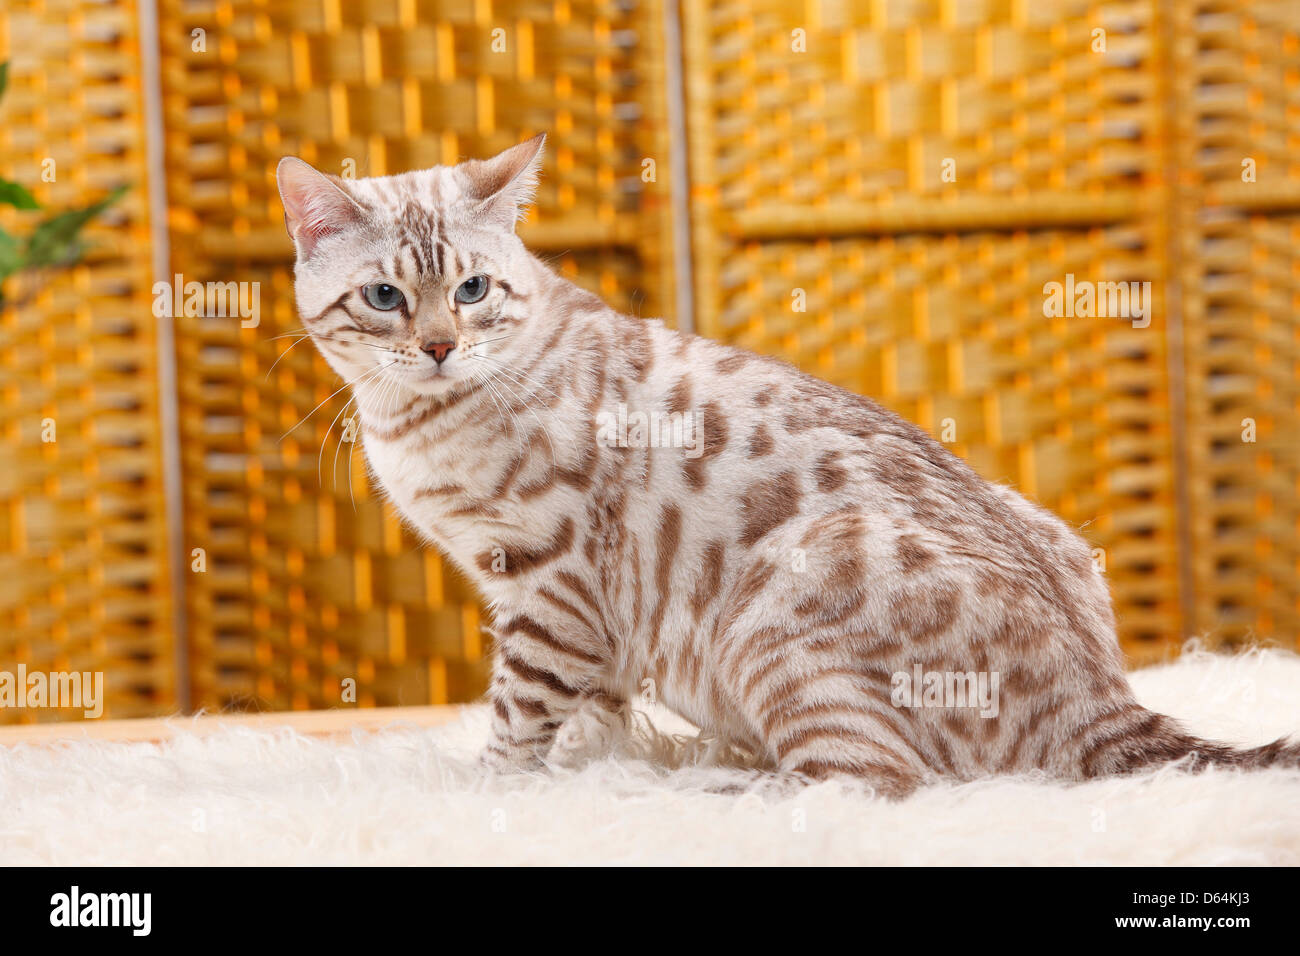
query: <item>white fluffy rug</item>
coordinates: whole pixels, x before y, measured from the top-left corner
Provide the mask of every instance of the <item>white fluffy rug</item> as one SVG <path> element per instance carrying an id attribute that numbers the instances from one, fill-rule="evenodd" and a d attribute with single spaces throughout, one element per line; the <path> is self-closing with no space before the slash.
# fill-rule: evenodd
<path id="1" fill-rule="evenodd" d="M 487 731 L 487 713 L 479 706 L 458 724 L 434 730 L 394 729 L 341 742 L 234 729 L 203 737 L 185 734 L 163 745 L 96 743 L 0 748 L 0 862 L 7 864 L 1093 864 L 1300 864 L 1300 771 L 1182 773 L 1168 768 L 1148 775 L 1068 786 L 1020 778 L 930 788 L 901 803 L 886 803 L 829 783 L 788 792 L 718 793 L 753 780 L 743 769 L 719 767 L 708 745 L 642 730 L 620 743 L 621 754 L 543 776 L 479 780 L 473 758 Z M 1229 659 L 1192 650 L 1174 664 L 1133 673 L 1134 686 L 1145 705 L 1180 718 L 1203 737 L 1256 745 L 1300 729 L 1300 656 L 1262 650 Z M 660 728 L 683 726 L 657 713 Z"/>

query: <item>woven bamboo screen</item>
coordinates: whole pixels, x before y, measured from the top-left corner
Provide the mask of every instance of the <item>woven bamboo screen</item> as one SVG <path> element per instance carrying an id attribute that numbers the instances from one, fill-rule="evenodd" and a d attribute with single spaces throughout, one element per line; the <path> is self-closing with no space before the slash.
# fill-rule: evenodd
<path id="1" fill-rule="evenodd" d="M 1197 627 L 1235 639 L 1276 638 L 1295 640 L 1300 630 L 1300 329 L 1300 25 L 1300 4 L 1289 2 L 1240 3 L 1223 1 L 1179 5 L 1177 29 L 1196 36 L 1197 44 L 1179 48 L 1173 71 L 1180 109 L 1175 139 L 1181 169 L 1177 251 L 1187 319 L 1190 525 Z"/>
<path id="2" fill-rule="evenodd" d="M 7 0 L 0 16 L 0 59 L 11 60 L 9 88 L 0 104 L 0 167 L 6 177 L 27 185 L 45 208 L 57 213 L 98 200 L 116 186 L 132 184 L 130 193 L 87 232 L 91 250 L 74 270 L 7 284 L 8 307 L 0 315 L 0 667 L 7 672 L 98 671 L 103 673 L 106 713 L 124 717 L 166 712 L 176 705 L 159 443 L 155 322 L 151 312 L 144 134 L 138 92 L 136 19 L 133 3 Z M 80 717 L 80 712 L 5 709 L 0 721 Z M 40 213 L 7 211 L 0 221 L 11 233 L 26 235 Z"/>
<path id="3" fill-rule="evenodd" d="M 85 264 L 0 320 L 4 440 L 18 467 L 0 474 L 0 663 L 106 669 L 112 716 L 167 711 L 188 692 L 195 707 L 338 707 L 350 679 L 359 705 L 440 702 L 475 697 L 485 682 L 484 640 L 473 595 L 370 491 L 334 375 L 295 334 L 290 260 L 272 171 L 280 155 L 296 154 L 331 172 L 366 176 L 489 154 L 542 130 L 550 134 L 542 194 L 524 237 L 566 273 L 629 312 L 674 318 L 673 225 L 688 227 L 696 330 L 790 360 L 835 382 L 877 397 L 946 441 L 988 477 L 1013 483 L 1081 527 L 1107 565 L 1127 651 L 1140 662 L 1169 654 L 1186 634 L 1295 641 L 1300 628 L 1298 391 L 1300 279 L 1300 12 L 1294 3 L 828 0 L 681 0 L 686 130 L 670 133 L 664 4 L 642 0 L 159 0 L 171 272 L 186 282 L 258 283 L 260 310 L 255 327 L 238 316 L 177 318 L 188 673 L 172 678 L 147 223 L 140 73 L 133 4 L 29 2 L 0 10 L 0 54 L 15 57 L 15 80 L 0 125 L 0 168 L 38 186 L 40 158 L 59 156 L 60 179 L 37 192 L 54 206 L 84 202 L 121 181 L 140 186 L 94 234 L 99 246 Z M 1150 281 L 1150 319 L 1045 315 L 1044 285 Z M 690 209 L 674 224 L 669 195 L 686 182 Z M 40 444 L 36 424 L 55 418 L 59 442 Z M 686 147 L 689 170 L 670 169 L 669 146 Z"/>
<path id="4" fill-rule="evenodd" d="M 653 156 L 655 70 L 662 58 L 636 12 L 608 2 L 218 2 L 201 6 L 165 0 L 161 6 L 174 269 L 189 281 L 260 282 L 263 310 L 257 328 L 243 328 L 237 319 L 182 318 L 179 326 L 187 549 L 201 549 L 206 568 L 188 580 L 192 693 L 195 706 L 248 705 L 275 708 L 338 706 L 345 680 L 354 680 L 358 704 L 440 703 L 471 698 L 486 686 L 486 665 L 478 611 L 471 591 L 366 488 L 362 457 L 344 437 L 349 418 L 333 372 L 291 333 L 300 327 L 292 305 L 291 256 L 273 176 L 278 158 L 293 153 L 336 175 L 378 175 L 495 153 L 541 130 L 551 134 L 541 194 L 525 238 L 566 273 L 626 310 L 662 312 L 655 219 L 667 205 L 643 194 L 642 157 Z"/>

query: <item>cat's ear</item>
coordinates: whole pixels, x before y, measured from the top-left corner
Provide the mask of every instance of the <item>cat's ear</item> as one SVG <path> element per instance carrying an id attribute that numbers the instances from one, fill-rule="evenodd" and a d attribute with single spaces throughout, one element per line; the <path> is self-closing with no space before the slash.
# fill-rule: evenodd
<path id="1" fill-rule="evenodd" d="M 289 234 L 294 240 L 301 258 L 307 259 L 320 240 L 360 221 L 362 214 L 361 207 L 330 177 L 318 171 L 302 160 L 295 157 L 283 157 L 277 168 L 277 181 L 285 212 L 285 223 Z"/>
<path id="2" fill-rule="evenodd" d="M 515 223 L 521 219 L 534 197 L 541 165 L 545 134 L 539 134 L 531 139 L 508 149 L 489 160 L 465 162 L 462 166 L 469 182 L 470 195 L 477 205 L 477 212 L 496 226 L 508 230 L 513 230 Z"/>

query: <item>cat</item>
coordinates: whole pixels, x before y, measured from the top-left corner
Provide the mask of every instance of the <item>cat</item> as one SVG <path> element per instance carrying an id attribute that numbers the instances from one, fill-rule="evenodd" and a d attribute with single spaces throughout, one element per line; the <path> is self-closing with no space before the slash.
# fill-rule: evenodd
<path id="1" fill-rule="evenodd" d="M 1087 545 L 1064 522 L 1005 486 L 989 483 L 925 432 L 874 403 L 778 361 L 620 314 L 528 253 L 514 229 L 536 189 L 543 135 L 484 160 L 377 178 L 342 180 L 287 156 L 276 171 L 288 230 L 296 247 L 295 290 L 304 328 L 356 398 L 368 468 L 408 523 L 475 581 L 493 615 L 492 738 L 481 759 L 489 771 L 542 768 L 560 727 L 581 710 L 616 716 L 647 686 L 667 707 L 795 780 L 853 777 L 886 796 L 900 797 L 931 781 L 1036 771 L 1070 782 L 1184 759 L 1187 767 L 1300 765 L 1300 745 L 1283 741 L 1243 750 L 1200 740 L 1137 702 L 1125 675 L 1108 589 Z"/>

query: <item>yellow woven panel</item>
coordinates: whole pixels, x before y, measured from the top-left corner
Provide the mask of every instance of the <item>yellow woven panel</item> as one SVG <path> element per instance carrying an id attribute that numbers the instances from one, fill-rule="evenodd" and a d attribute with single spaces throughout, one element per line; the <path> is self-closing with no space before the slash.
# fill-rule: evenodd
<path id="1" fill-rule="evenodd" d="M 1290 2 L 1220 3 L 1180 8 L 1195 42 L 1184 47 L 1177 66 L 1178 92 L 1186 106 L 1180 143 L 1190 175 L 1183 178 L 1189 203 L 1205 209 L 1181 231 L 1182 276 L 1186 290 L 1189 402 L 1189 475 L 1197 628 L 1235 640 L 1266 639 L 1295 643 L 1300 637 L 1300 305 L 1300 5 Z"/>
<path id="2" fill-rule="evenodd" d="M 657 88 L 637 72 L 657 41 L 650 18 L 615 2 L 218 2 L 204 6 L 166 0 L 161 5 L 174 267 L 186 280 L 260 282 L 261 316 L 256 329 L 229 318 L 180 320 L 180 347 L 187 549 L 201 548 L 206 567 L 187 580 L 195 706 L 238 704 L 274 708 L 336 706 L 349 679 L 360 705 L 438 703 L 475 697 L 485 685 L 487 667 L 479 612 L 470 590 L 407 532 L 367 486 L 362 457 L 342 436 L 348 423 L 336 375 L 291 333 L 301 326 L 292 307 L 291 255 L 273 178 L 277 160 L 293 153 L 336 175 L 378 175 L 493 154 L 541 130 L 551 134 L 538 204 L 524 237 L 562 272 L 631 312 L 660 312 L 666 300 L 655 220 L 667 205 L 643 194 L 669 181 L 662 164 L 652 185 L 642 182 L 643 157 L 654 157 L 655 103 L 638 92 Z"/>
<path id="3" fill-rule="evenodd" d="M 150 307 L 150 254 L 141 109 L 135 84 L 137 41 L 134 3 L 7 0 L 0 21 L 0 60 L 11 59 L 9 90 L 0 102 L 0 171 L 30 188 L 48 212 L 66 211 L 96 201 L 117 185 L 132 185 L 125 198 L 85 233 L 92 248 L 79 266 L 35 282 L 29 275 L 6 284 L 10 306 L 0 314 L 0 609 L 0 670 L 89 671 L 104 675 L 104 716 L 131 717 L 168 711 L 175 702 L 159 445 L 155 327 Z M 80 717 L 81 711 L 0 708 L 0 723 Z M 26 235 L 40 214 L 5 212 L 0 221 L 8 231 Z"/>
<path id="4" fill-rule="evenodd" d="M 937 0 L 858 2 L 850 0 L 685 0 L 689 82 L 696 110 L 691 145 L 706 182 L 696 184 L 730 210 L 780 201 L 819 206 L 909 198 L 1067 191 L 1074 195 L 1104 196 L 1125 177 L 1147 173 L 1157 160 L 1139 136 L 1154 117 L 1155 76 L 1132 65 L 1149 59 L 1153 2 L 1110 2 L 1102 8 L 1080 0 L 948 3 Z M 942 175 L 947 158 L 956 170 L 955 183 Z"/>
<path id="5" fill-rule="evenodd" d="M 1189 343 L 1197 386 L 1191 390 L 1191 505 L 1195 555 L 1197 615 L 1202 630 L 1240 640 L 1267 638 L 1292 643 L 1300 632 L 1300 507 L 1297 495 L 1300 485 L 1300 344 L 1296 320 L 1300 294 L 1300 214 L 1240 216 L 1205 230 L 1204 284 L 1189 304 L 1189 314 L 1197 319 Z"/>

